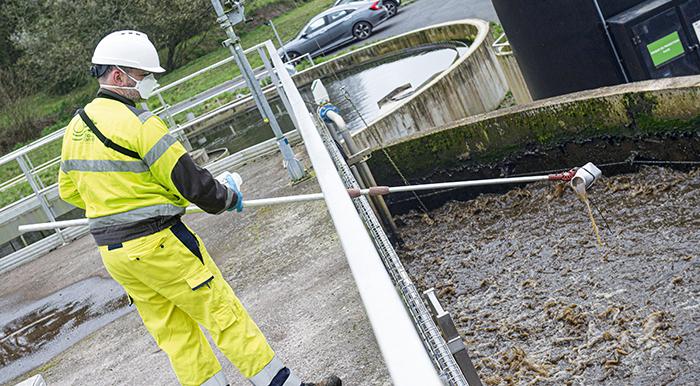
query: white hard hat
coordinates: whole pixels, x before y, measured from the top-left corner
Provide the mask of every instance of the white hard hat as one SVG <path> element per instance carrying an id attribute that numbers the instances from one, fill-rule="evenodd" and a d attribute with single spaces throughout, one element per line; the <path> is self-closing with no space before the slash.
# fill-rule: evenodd
<path id="1" fill-rule="evenodd" d="M 102 39 L 96 47 L 92 59 L 93 64 L 108 65 L 120 65 L 144 70 L 150 72 L 161 73 L 165 71 L 160 65 L 158 55 L 155 47 L 144 33 L 130 30 L 112 32 Z"/>

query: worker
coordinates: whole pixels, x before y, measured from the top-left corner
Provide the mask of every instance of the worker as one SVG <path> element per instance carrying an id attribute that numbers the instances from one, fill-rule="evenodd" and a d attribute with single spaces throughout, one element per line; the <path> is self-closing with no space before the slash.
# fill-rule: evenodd
<path id="1" fill-rule="evenodd" d="M 168 356 L 180 383 L 185 386 L 226 386 L 228 382 L 199 324 L 207 329 L 218 347 L 254 386 L 341 386 L 341 379 L 332 375 L 317 383 L 305 383 L 276 356 L 263 335 L 223 277 L 198 236 L 182 223 L 181 218 L 190 202 L 211 214 L 242 209 L 242 195 L 230 174 L 225 184 L 220 183 L 206 170 L 196 165 L 186 150 L 169 132 L 162 120 L 149 111 L 135 105 L 146 100 L 157 86 L 154 73 L 163 73 L 156 49 L 145 34 L 135 31 L 116 31 L 104 37 L 95 48 L 91 71 L 101 85 L 97 97 L 72 118 L 64 137 L 59 176 L 59 192 L 64 201 L 86 210 L 90 229 L 108 272 L 124 288 L 156 342 Z"/>

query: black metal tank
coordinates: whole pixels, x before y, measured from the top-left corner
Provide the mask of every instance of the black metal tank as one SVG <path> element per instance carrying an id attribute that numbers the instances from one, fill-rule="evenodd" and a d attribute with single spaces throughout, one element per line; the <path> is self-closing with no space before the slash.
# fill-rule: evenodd
<path id="1" fill-rule="evenodd" d="M 598 0 L 597 5 L 595 0 L 492 0 L 495 9 L 533 98 L 536 100 L 583 90 L 624 83 L 625 79 L 610 42 L 605 32 L 601 15 L 606 19 L 642 2 L 638 0 Z"/>

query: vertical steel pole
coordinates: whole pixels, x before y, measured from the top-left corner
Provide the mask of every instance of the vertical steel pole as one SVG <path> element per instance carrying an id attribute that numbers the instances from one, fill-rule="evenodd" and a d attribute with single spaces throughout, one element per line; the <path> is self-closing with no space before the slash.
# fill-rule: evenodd
<path id="1" fill-rule="evenodd" d="M 284 53 L 285 57 L 285 61 L 289 60 L 286 50 L 283 43 L 280 38 L 272 21 L 273 20 L 269 20 L 269 22 L 275 34 Z"/>
<path id="2" fill-rule="evenodd" d="M 282 90 L 281 83 L 271 64 L 268 59 L 263 48 L 259 46 L 257 50 L 261 57 L 272 82 L 275 86 L 278 92 L 278 94 L 287 111 L 291 113 L 291 106 L 288 99 L 286 95 Z M 289 113 L 289 115 L 296 129 L 298 129 L 298 123 L 294 114 Z"/>
<path id="3" fill-rule="evenodd" d="M 160 102 L 163 107 L 167 117 L 168 121 L 172 128 L 176 126 L 174 119 L 170 113 L 169 108 L 164 101 L 164 99 L 161 93 L 157 92 Z"/>
<path id="4" fill-rule="evenodd" d="M 593 0 L 599 16 L 603 25 L 604 30 L 619 66 L 623 76 L 626 83 L 630 83 L 628 78 L 624 67 L 621 59 L 616 49 L 608 28 L 608 25 L 603 15 L 597 0 Z"/>
<path id="5" fill-rule="evenodd" d="M 274 116 L 249 63 L 240 44 L 240 40 L 235 33 L 233 29 L 233 25 L 244 20 L 243 9 L 241 2 L 235 2 L 231 4 L 233 8 L 226 13 L 220 0 L 211 0 L 216 12 L 219 17 L 217 21 L 229 37 L 223 44 L 225 46 L 229 48 L 248 86 L 265 123 L 269 123 L 277 139 L 278 146 L 286 162 L 287 169 L 292 179 L 292 184 L 311 178 L 295 156 L 287 139 L 283 134 L 279 125 Z"/>
<path id="6" fill-rule="evenodd" d="M 24 157 L 25 160 L 29 168 L 29 170 L 32 175 L 38 183 L 39 188 L 41 189 L 45 189 L 45 186 L 42 181 L 29 157 L 27 153 L 25 153 L 20 157 Z"/>

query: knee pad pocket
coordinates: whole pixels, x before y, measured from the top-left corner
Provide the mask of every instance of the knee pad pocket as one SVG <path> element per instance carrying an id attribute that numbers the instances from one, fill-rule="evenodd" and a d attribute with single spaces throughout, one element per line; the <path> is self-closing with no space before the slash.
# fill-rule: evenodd
<path id="1" fill-rule="evenodd" d="M 223 305 L 213 312 L 213 316 L 218 326 L 222 331 L 226 329 L 232 325 L 237 319 L 237 317 L 234 311 L 231 306 L 227 305 Z"/>

